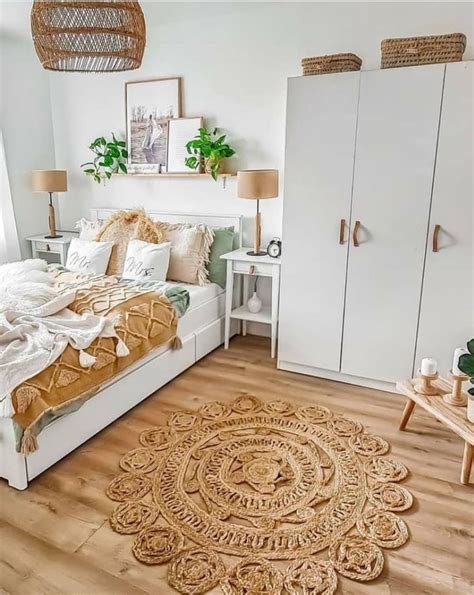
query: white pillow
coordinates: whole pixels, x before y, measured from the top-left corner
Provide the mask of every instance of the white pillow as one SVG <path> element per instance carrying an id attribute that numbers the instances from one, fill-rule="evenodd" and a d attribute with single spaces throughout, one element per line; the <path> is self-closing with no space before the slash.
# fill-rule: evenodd
<path id="1" fill-rule="evenodd" d="M 122 278 L 126 279 L 141 280 L 165 281 L 169 265 L 170 257 L 171 243 L 167 242 L 158 244 L 150 243 L 135 239 L 129 241 L 122 274 Z"/>
<path id="2" fill-rule="evenodd" d="M 113 246 L 113 242 L 99 242 L 73 238 L 70 244 L 67 257 L 66 268 L 74 272 L 104 274 L 107 268 Z"/>
<path id="3" fill-rule="evenodd" d="M 75 228 L 79 230 L 79 239 L 86 240 L 96 240 L 96 237 L 103 224 L 103 220 L 91 221 L 83 218 L 75 223 Z"/>

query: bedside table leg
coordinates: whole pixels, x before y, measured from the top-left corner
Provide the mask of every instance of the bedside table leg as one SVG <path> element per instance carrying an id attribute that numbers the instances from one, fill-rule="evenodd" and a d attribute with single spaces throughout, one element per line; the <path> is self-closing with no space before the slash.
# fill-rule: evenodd
<path id="1" fill-rule="evenodd" d="M 225 317 L 225 341 L 224 343 L 225 349 L 229 349 L 230 327 L 230 321 L 231 323 L 230 315 L 232 310 L 233 296 L 233 272 L 232 268 L 233 264 L 231 260 L 228 260 L 227 263 L 226 286 L 226 294 Z"/>
<path id="2" fill-rule="evenodd" d="M 280 269 L 279 265 L 273 265 L 272 278 L 272 306 L 271 329 L 271 357 L 274 358 L 276 357 L 276 350 L 277 338 L 278 322 L 279 300 Z"/>
<path id="3" fill-rule="evenodd" d="M 246 305 L 247 302 L 249 298 L 249 275 L 243 275 L 243 290 L 242 305 Z M 242 335 L 246 337 L 247 331 L 247 321 L 243 319 L 242 324 Z"/>
<path id="4" fill-rule="evenodd" d="M 399 430 L 404 430 L 412 414 L 416 404 L 414 400 L 408 399 L 404 409 L 401 421 L 400 420 Z"/>
<path id="5" fill-rule="evenodd" d="M 469 482 L 472 464 L 474 451 L 474 446 L 465 441 L 464 455 L 463 458 L 461 476 L 460 480 L 462 484 L 468 484 Z"/>
<path id="6" fill-rule="evenodd" d="M 62 266 L 65 266 L 66 265 L 67 259 L 67 254 L 68 246 L 67 244 L 63 244 L 61 245 L 60 262 Z"/>

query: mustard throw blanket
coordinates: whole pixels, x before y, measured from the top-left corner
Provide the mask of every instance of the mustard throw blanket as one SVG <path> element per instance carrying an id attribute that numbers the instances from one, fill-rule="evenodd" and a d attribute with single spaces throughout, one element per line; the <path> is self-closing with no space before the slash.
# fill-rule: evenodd
<path id="1" fill-rule="evenodd" d="M 189 303 L 189 293 L 182 288 L 172 287 L 165 283 L 142 283 L 122 280 L 104 275 L 85 275 L 57 269 L 55 283 L 58 292 L 76 291 L 75 300 L 67 307 L 78 314 L 93 314 L 110 319 L 114 324 L 116 333 L 126 346 L 130 354 L 120 357 L 116 352 L 116 338 L 99 337 L 85 351 L 95 361 L 90 367 L 84 368 L 79 360 L 80 352 L 70 346 L 46 369 L 19 385 L 12 393 L 12 400 L 15 413 L 14 418 L 18 448 L 25 455 L 37 450 L 36 436 L 46 425 L 56 418 L 76 409 L 101 388 L 103 384 L 152 349 L 169 341 L 176 347 L 180 345 L 176 332 L 178 316 L 185 311 Z"/>

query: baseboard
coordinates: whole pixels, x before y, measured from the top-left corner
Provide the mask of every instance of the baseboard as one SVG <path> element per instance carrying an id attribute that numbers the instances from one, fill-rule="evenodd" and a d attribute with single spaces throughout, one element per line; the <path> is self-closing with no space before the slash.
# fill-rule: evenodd
<path id="1" fill-rule="evenodd" d="M 277 367 L 282 370 L 294 372 L 321 378 L 350 384 L 384 391 L 386 392 L 398 394 L 395 387 L 395 383 L 386 382 L 367 378 L 354 376 L 318 368 L 293 363 L 281 360 L 278 360 Z"/>
<path id="2" fill-rule="evenodd" d="M 247 326 L 247 334 L 265 337 L 271 338 L 271 328 L 269 324 L 265 324 L 253 322 L 249 322 Z"/>

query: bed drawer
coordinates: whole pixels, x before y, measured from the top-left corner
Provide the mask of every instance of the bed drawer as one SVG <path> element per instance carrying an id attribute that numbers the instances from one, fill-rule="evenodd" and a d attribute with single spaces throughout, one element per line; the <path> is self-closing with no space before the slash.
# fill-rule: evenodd
<path id="1" fill-rule="evenodd" d="M 197 330 L 195 334 L 196 346 L 196 361 L 200 359 L 224 343 L 225 331 L 225 318 L 223 315 L 222 317 L 208 325 Z M 232 336 L 238 333 L 239 329 L 239 324 L 237 320 L 232 320 L 230 335 Z"/>
<path id="2" fill-rule="evenodd" d="M 251 275 L 272 276 L 273 265 L 268 263 L 256 264 L 239 261 L 233 261 L 233 272 Z"/>
<path id="3" fill-rule="evenodd" d="M 90 399 L 77 411 L 63 416 L 46 427 L 38 436 L 39 449 L 27 457 L 27 471 L 29 480 L 35 477 L 136 405 L 195 363 L 195 337 L 193 335 L 183 340 L 182 349 L 175 350 L 169 349 L 140 366 L 140 359 L 131 370 L 126 370 Z"/>

